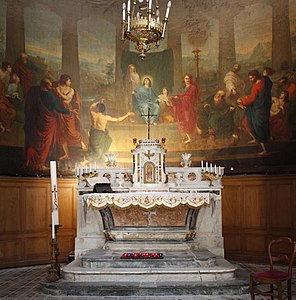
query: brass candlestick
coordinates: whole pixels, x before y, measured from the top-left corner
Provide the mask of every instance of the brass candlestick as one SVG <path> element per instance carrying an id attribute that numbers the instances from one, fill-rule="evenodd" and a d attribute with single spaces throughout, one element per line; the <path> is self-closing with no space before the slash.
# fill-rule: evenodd
<path id="1" fill-rule="evenodd" d="M 51 246 L 52 252 L 51 261 L 51 265 L 49 269 L 48 270 L 47 280 L 50 282 L 55 282 L 59 280 L 60 276 L 60 265 L 58 262 L 58 257 L 60 253 L 59 250 L 57 239 L 57 232 L 60 226 L 62 225 L 55 225 L 55 238 L 51 240 Z"/>
<path id="2" fill-rule="evenodd" d="M 209 187 L 215 186 L 213 184 L 213 181 L 218 179 L 218 175 L 213 172 L 203 171 L 201 173 L 202 177 L 202 180 L 209 180 L 210 182 Z"/>

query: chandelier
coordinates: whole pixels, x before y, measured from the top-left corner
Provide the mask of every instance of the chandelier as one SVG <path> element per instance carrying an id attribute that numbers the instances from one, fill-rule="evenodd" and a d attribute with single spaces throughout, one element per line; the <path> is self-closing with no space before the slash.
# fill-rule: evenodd
<path id="1" fill-rule="evenodd" d="M 171 1 L 168 1 L 165 16 L 163 21 L 160 20 L 160 15 L 158 1 L 156 0 L 153 6 L 153 0 L 134 0 L 131 8 L 131 0 L 128 0 L 127 3 L 123 3 L 122 8 L 122 33 L 121 40 L 123 41 L 127 39 L 131 41 L 135 44 L 135 49 L 140 52 L 140 56 L 141 60 L 144 60 L 146 53 L 151 49 L 151 45 L 154 44 L 158 48 L 160 40 L 164 38 L 165 34 L 166 27 L 168 20 L 169 13 L 171 5 Z"/>

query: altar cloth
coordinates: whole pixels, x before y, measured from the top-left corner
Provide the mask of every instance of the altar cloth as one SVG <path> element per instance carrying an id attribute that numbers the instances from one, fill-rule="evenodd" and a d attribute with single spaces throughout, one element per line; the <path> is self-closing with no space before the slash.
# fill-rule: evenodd
<path id="1" fill-rule="evenodd" d="M 200 207 L 204 205 L 210 205 L 210 193 L 197 192 L 195 193 L 169 192 L 167 193 L 161 192 L 137 192 L 133 193 L 101 193 L 103 194 L 95 193 L 87 194 L 83 195 L 83 203 L 87 205 L 87 207 L 93 207 L 101 209 L 109 205 L 113 205 L 122 208 L 126 208 L 130 206 L 139 206 L 143 208 L 148 209 L 155 207 L 156 205 L 160 206 L 164 206 L 170 208 L 174 208 L 180 205 L 188 205 L 189 207 L 196 208 Z"/>

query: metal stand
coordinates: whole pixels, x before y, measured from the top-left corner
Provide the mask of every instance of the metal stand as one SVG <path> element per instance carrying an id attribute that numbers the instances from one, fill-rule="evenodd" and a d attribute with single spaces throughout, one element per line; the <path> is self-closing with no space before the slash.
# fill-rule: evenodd
<path id="1" fill-rule="evenodd" d="M 54 282 L 59 280 L 60 276 L 60 265 L 58 262 L 59 251 L 57 239 L 57 232 L 60 226 L 62 225 L 55 225 L 55 239 L 52 239 L 51 242 L 52 254 L 51 261 L 51 265 L 49 269 L 48 270 L 47 280 L 50 282 Z"/>

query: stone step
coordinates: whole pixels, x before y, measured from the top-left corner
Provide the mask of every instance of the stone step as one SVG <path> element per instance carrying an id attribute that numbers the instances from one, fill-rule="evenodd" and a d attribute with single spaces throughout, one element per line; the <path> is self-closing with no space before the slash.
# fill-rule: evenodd
<path id="1" fill-rule="evenodd" d="M 206 266 L 202 267 L 192 266 L 181 266 L 183 265 L 157 267 L 153 266 L 131 267 L 125 267 L 89 268 L 82 267 L 80 259 L 77 259 L 68 265 L 62 268 L 62 276 L 66 281 L 85 282 L 100 282 L 104 281 L 123 282 L 127 281 L 132 282 L 154 283 L 157 282 L 196 282 L 219 281 L 235 279 L 234 278 L 235 267 L 224 259 L 220 257 L 217 257 L 215 266 Z"/>
<path id="2" fill-rule="evenodd" d="M 170 251 L 166 250 L 162 252 L 163 258 L 161 259 L 155 259 L 151 258 L 145 259 L 122 259 L 121 257 L 124 252 L 119 250 L 110 250 L 94 249 L 96 250 L 91 250 L 82 255 L 81 260 L 81 266 L 84 268 L 88 268 L 92 269 L 97 268 L 180 268 L 213 267 L 216 265 L 216 256 L 207 250 L 198 250 L 176 251 Z M 135 251 L 129 250 L 127 252 L 131 253 Z"/>
<path id="3" fill-rule="evenodd" d="M 158 281 L 152 282 L 140 281 L 142 282 L 130 281 L 115 282 L 110 281 L 84 282 L 73 282 L 62 279 L 55 283 L 43 282 L 42 284 L 44 293 L 57 296 L 89 296 L 112 297 L 119 297 L 119 299 L 188 299 L 197 299 L 203 295 L 209 295 L 216 296 L 220 299 L 218 295 L 229 295 L 233 296 L 233 299 L 241 299 L 240 296 L 245 295 L 249 292 L 248 287 L 249 274 L 245 274 L 242 276 L 236 276 L 235 279 L 219 281 L 195 282 L 190 279 L 190 277 L 187 277 L 187 281 L 172 281 L 162 282 Z"/>
<path id="4" fill-rule="evenodd" d="M 166 240 L 152 241 L 147 242 L 147 241 L 136 240 L 134 241 L 120 241 L 112 242 L 114 241 L 109 241 L 104 245 L 104 249 L 117 250 L 121 250 L 127 252 L 129 251 L 134 252 L 140 252 L 138 251 L 147 252 L 156 252 L 165 251 L 173 249 L 177 251 L 181 251 L 193 249 L 197 246 L 191 241 L 170 241 Z"/>

